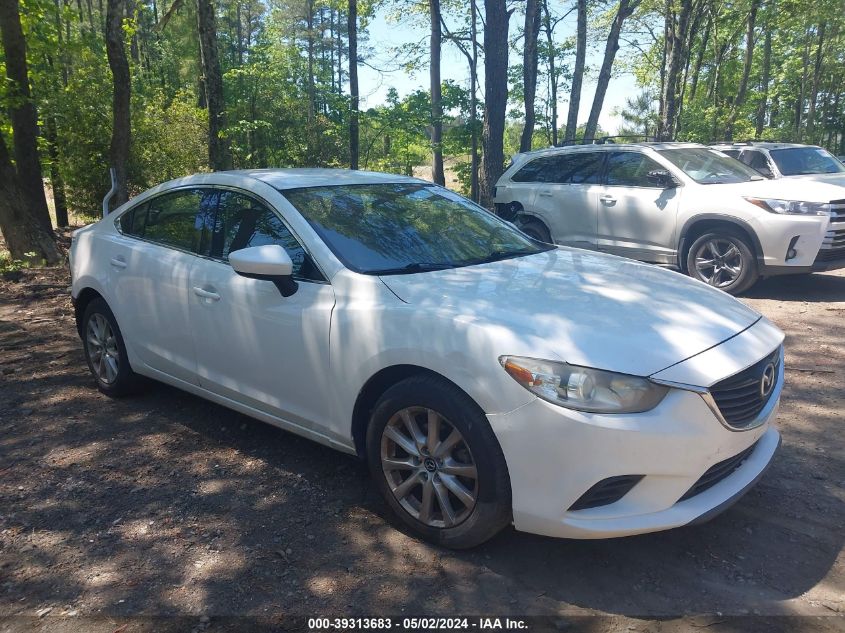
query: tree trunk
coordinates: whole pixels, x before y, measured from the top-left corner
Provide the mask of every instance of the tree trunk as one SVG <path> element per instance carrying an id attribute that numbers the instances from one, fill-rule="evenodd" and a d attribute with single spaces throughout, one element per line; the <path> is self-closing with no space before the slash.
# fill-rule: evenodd
<path id="1" fill-rule="evenodd" d="M 525 124 L 523 128 L 520 143 L 520 152 L 531 151 L 535 122 L 535 103 L 538 68 L 538 49 L 537 45 L 540 26 L 539 0 L 527 0 L 526 9 L 524 35 L 523 68 L 524 72 L 523 83 L 523 91 L 525 110 Z"/>
<path id="2" fill-rule="evenodd" d="M 733 140 L 733 128 L 739 113 L 745 102 L 753 58 L 755 24 L 757 11 L 761 0 L 752 0 L 751 6 L 747 20 L 746 45 L 743 68 L 739 88 L 735 99 L 729 112 L 726 124 L 726 132 L 725 136 L 728 141 Z"/>
<path id="3" fill-rule="evenodd" d="M 128 61 L 126 56 L 124 32 L 122 26 L 125 11 L 124 0 L 107 0 L 106 45 L 109 64 L 113 79 L 113 125 L 110 152 L 110 162 L 116 173 L 117 191 L 113 200 L 115 208 L 128 200 L 127 171 L 130 140 L 130 77 Z"/>
<path id="4" fill-rule="evenodd" d="M 665 141 L 672 141 L 677 125 L 677 119 L 680 73 L 683 61 L 685 39 L 692 7 L 692 0 L 681 0 L 681 9 L 677 17 L 671 9 L 671 2 L 667 1 L 666 6 L 665 45 L 666 51 L 664 56 L 666 60 L 665 78 L 661 100 L 661 109 L 657 134 L 658 140 Z"/>
<path id="5" fill-rule="evenodd" d="M 558 87 L 556 70 L 555 65 L 555 55 L 553 31 L 551 16 L 548 6 L 548 0 L 543 0 L 543 25 L 549 50 L 549 57 L 548 61 L 549 73 L 549 98 L 551 110 L 550 116 L 551 122 L 551 142 L 553 146 L 557 146 L 558 142 Z"/>
<path id="6" fill-rule="evenodd" d="M 575 63 L 573 72 L 567 121 L 564 137 L 564 143 L 573 141 L 577 130 L 581 91 L 585 66 L 587 34 L 587 0 L 577 0 L 577 22 Z"/>
<path id="7" fill-rule="evenodd" d="M 470 29 L 472 51 L 470 61 L 470 87 L 471 91 L 470 100 L 471 152 L 471 178 L 470 189 L 471 199 L 475 202 L 479 202 L 479 166 L 478 143 L 477 104 L 478 74 L 477 11 L 476 0 L 470 0 L 470 8 L 471 12 Z"/>
<path id="8" fill-rule="evenodd" d="M 619 6 L 611 26 L 606 44 L 603 62 L 598 77 L 596 91 L 584 136 L 585 140 L 590 140 L 594 139 L 607 88 L 611 77 L 611 73 L 616 53 L 619 49 L 619 39 L 624 21 L 632 14 L 641 0 L 620 0 Z"/>
<path id="9" fill-rule="evenodd" d="M 483 157 L 481 166 L 480 201 L 482 205 L 492 209 L 493 203 L 493 189 L 504 168 L 504 149 L 503 145 L 507 102 L 508 32 L 510 13 L 507 9 L 505 0 L 484 0 L 486 18 L 483 37 L 485 56 L 485 93 L 482 144 Z"/>
<path id="10" fill-rule="evenodd" d="M 710 32 L 713 20 L 712 13 L 708 13 L 708 18 L 702 38 L 700 47 L 698 52 L 693 70 L 690 89 L 690 101 L 695 100 L 699 80 L 700 72 L 705 54 L 709 43 Z"/>
<path id="11" fill-rule="evenodd" d="M 436 184 L 445 185 L 445 180 L 443 163 L 442 140 L 443 120 L 441 86 L 441 13 L 440 0 L 429 0 L 431 26 L 430 45 L 430 81 L 431 103 L 431 142 L 433 159 L 432 168 L 432 179 Z"/>
<path id="12" fill-rule="evenodd" d="M 50 116 L 47 122 L 46 133 L 50 161 L 49 168 L 51 186 L 53 195 L 57 227 L 67 227 L 69 224 L 68 211 L 66 199 L 65 187 L 59 166 L 59 157 L 56 121 L 54 116 Z"/>
<path id="13" fill-rule="evenodd" d="M 354 170 L 358 169 L 359 161 L 359 96 L 358 73 L 357 32 L 357 0 L 348 0 L 348 26 L 349 60 L 350 104 L 350 168 Z M 341 74 L 339 70 L 338 81 L 340 85 Z M 340 56 L 340 49 L 337 54 Z"/>
<path id="14" fill-rule="evenodd" d="M 771 28 L 766 27 L 765 32 L 764 48 L 763 55 L 761 85 L 761 96 L 756 115 L 756 121 L 755 138 L 759 139 L 763 132 L 765 126 L 768 103 L 769 88 L 771 69 L 772 39 Z"/>
<path id="15" fill-rule="evenodd" d="M 806 125 L 807 138 L 811 144 L 814 142 L 816 106 L 819 89 L 819 83 L 822 65 L 826 23 L 822 21 L 818 28 L 817 43 L 817 47 L 814 64 Z"/>
<path id="16" fill-rule="evenodd" d="M 213 171 L 231 169 L 231 158 L 228 140 L 222 136 L 225 125 L 225 104 L 223 94 L 222 75 L 219 60 L 216 30 L 216 18 L 213 0 L 198 0 L 198 26 L 201 62 L 206 105 L 208 109 L 208 141 L 209 165 Z"/>
<path id="17" fill-rule="evenodd" d="M 52 236 L 34 216 L 31 211 L 32 205 L 20 184 L 18 175 L 12 163 L 2 135 L 0 135 L 0 230 L 13 260 L 27 261 L 32 264 L 40 264 L 42 260 L 51 265 L 57 264 L 61 257 Z"/>
<path id="18" fill-rule="evenodd" d="M 53 233 L 51 221 L 46 200 L 38 149 L 38 127 L 36 110 L 31 96 L 26 55 L 26 44 L 21 26 L 18 0 L 0 0 L 0 35 L 5 55 L 7 83 L 7 102 L 11 104 L 9 110 L 13 134 L 13 145 L 16 168 L 19 180 L 18 184 L 29 203 L 30 213 L 42 226 L 48 235 L 52 237 Z"/>

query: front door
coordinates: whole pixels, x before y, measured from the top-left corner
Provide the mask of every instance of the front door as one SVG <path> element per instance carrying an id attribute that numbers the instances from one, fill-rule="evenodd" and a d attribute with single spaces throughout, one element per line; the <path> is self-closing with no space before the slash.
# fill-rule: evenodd
<path id="1" fill-rule="evenodd" d="M 190 273 L 191 312 L 200 386 L 213 392 L 305 428 L 313 429 L 329 417 L 327 377 L 329 373 L 329 336 L 331 315 L 335 301 L 333 291 L 311 259 L 277 214 L 258 200 L 239 192 L 221 190 L 213 230 L 196 265 Z M 243 248 L 277 243 L 285 248 L 294 263 L 294 276 L 298 283 L 297 293 L 284 298 L 272 282 L 241 277 L 228 264 L 229 253 Z"/>
<path id="2" fill-rule="evenodd" d="M 648 262 L 668 264 L 675 262 L 675 241 L 676 221 L 680 188 L 661 188 L 648 178 L 648 172 L 658 170 L 667 171 L 664 167 L 640 151 L 616 151 L 609 154 L 605 167 L 604 184 L 599 195 L 598 214 L 598 249 L 619 255 Z"/>

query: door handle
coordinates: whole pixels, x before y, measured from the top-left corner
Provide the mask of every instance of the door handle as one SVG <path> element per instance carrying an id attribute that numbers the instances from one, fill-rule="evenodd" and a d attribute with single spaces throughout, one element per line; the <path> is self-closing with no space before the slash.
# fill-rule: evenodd
<path id="1" fill-rule="evenodd" d="M 544 197 L 552 197 L 553 195 L 553 193 L 552 192 L 542 191 L 540 193 L 539 191 L 539 196 Z"/>
<path id="2" fill-rule="evenodd" d="M 114 267 L 120 269 L 125 269 L 127 266 L 127 262 L 121 257 L 114 257 L 110 259 L 110 264 Z"/>
<path id="3" fill-rule="evenodd" d="M 202 298 L 207 299 L 211 301 L 217 301 L 221 299 L 220 295 L 214 292 L 206 290 L 200 287 L 193 287 L 193 290 L 196 295 Z"/>
<path id="4" fill-rule="evenodd" d="M 615 197 L 611 195 L 605 194 L 600 197 L 601 202 L 615 202 L 616 198 Z"/>

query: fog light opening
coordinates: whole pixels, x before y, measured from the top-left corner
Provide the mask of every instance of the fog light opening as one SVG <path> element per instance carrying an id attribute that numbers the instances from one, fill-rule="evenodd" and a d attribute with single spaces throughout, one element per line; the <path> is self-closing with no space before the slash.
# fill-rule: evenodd
<path id="1" fill-rule="evenodd" d="M 791 240 L 787 249 L 786 254 L 785 261 L 788 261 L 797 257 L 798 254 L 795 246 L 800 236 L 796 235 Z"/>

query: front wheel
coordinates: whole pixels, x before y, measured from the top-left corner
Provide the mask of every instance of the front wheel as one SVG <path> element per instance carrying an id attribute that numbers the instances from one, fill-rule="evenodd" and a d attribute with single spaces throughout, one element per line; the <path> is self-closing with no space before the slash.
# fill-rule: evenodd
<path id="1" fill-rule="evenodd" d="M 486 417 L 474 402 L 452 384 L 436 377 L 410 377 L 388 389 L 376 405 L 367 433 L 367 457 L 374 481 L 394 516 L 416 535 L 436 544 L 458 549 L 473 547 L 491 538 L 511 521 L 511 494 L 507 467 L 500 447 Z"/>
<path id="2" fill-rule="evenodd" d="M 737 232 L 726 230 L 719 230 L 706 233 L 695 240 L 690 247 L 687 257 L 687 271 L 690 276 L 733 295 L 737 295 L 754 285 L 759 277 L 753 249 L 744 237 Z"/>

